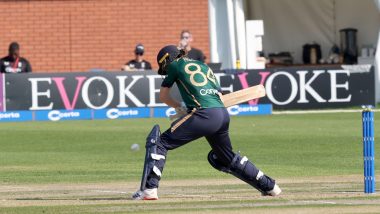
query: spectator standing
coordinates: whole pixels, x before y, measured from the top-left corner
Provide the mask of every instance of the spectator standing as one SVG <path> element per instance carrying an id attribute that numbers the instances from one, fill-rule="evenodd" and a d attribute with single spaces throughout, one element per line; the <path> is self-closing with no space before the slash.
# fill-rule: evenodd
<path id="1" fill-rule="evenodd" d="M 138 43 L 135 49 L 135 59 L 131 60 L 124 65 L 123 70 L 128 71 L 136 71 L 147 70 L 151 70 L 152 68 L 150 63 L 143 58 L 144 52 L 145 50 L 143 45 Z"/>
<path id="2" fill-rule="evenodd" d="M 20 56 L 20 45 L 16 42 L 12 42 L 9 46 L 9 55 L 0 59 L 0 72 L 3 73 L 21 73 L 32 72 L 32 69 L 30 64 L 27 59 L 24 58 Z"/>
<path id="3" fill-rule="evenodd" d="M 200 50 L 196 48 L 192 47 L 193 38 L 191 32 L 188 30 L 184 30 L 181 32 L 179 46 L 180 49 L 184 49 L 187 54 L 187 56 L 188 58 L 200 61 L 204 63 L 206 58 L 201 50 Z"/>

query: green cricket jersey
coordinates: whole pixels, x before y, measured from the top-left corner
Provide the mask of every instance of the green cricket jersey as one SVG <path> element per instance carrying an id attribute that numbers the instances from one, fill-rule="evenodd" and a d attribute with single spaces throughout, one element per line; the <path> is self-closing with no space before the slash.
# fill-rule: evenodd
<path id="1" fill-rule="evenodd" d="M 220 88 L 219 84 L 212 70 L 202 62 L 183 57 L 172 62 L 168 67 L 167 71 L 167 75 L 162 84 L 163 87 L 170 87 L 176 82 L 184 102 L 188 108 L 205 108 L 224 107 L 223 103 L 220 99 L 218 95 L 218 91 Z"/>

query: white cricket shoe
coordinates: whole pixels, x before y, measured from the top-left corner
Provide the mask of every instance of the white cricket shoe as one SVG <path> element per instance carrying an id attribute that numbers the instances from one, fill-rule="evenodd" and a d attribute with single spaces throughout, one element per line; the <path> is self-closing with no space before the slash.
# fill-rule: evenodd
<path id="1" fill-rule="evenodd" d="M 132 199 L 137 200 L 158 200 L 157 189 L 158 188 L 154 188 L 152 189 L 146 189 L 143 191 L 140 190 L 135 193 L 132 195 Z"/>
<path id="2" fill-rule="evenodd" d="M 277 184 L 275 184 L 273 189 L 267 192 L 268 195 L 273 196 L 278 196 L 282 191 Z"/>

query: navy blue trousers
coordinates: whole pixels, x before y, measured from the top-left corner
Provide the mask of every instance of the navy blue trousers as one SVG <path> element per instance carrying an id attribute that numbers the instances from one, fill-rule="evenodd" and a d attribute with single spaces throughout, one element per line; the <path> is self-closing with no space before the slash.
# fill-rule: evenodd
<path id="1" fill-rule="evenodd" d="M 172 123 L 171 127 L 163 133 L 160 138 L 160 143 L 156 151 L 160 154 L 166 155 L 167 151 L 175 149 L 190 142 L 202 137 L 206 138 L 212 149 L 221 163 L 227 166 L 230 165 L 235 155 L 232 148 L 229 136 L 229 125 L 230 119 L 226 108 L 209 108 L 205 109 L 198 109 L 179 119 Z M 148 176 L 146 187 L 149 188 L 154 188 L 158 187 L 160 177 L 153 173 Z M 162 171 L 165 164 L 165 160 L 159 160 L 156 166 Z"/>

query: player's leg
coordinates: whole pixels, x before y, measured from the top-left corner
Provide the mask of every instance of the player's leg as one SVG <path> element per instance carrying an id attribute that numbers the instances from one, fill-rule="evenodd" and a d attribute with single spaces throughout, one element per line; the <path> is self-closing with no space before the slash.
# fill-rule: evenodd
<path id="1" fill-rule="evenodd" d="M 258 190 L 264 195 L 270 195 L 275 196 L 281 193 L 280 189 L 273 179 L 266 175 L 255 166 L 247 157 L 243 157 L 238 154 L 233 152 L 228 132 L 229 118 L 226 111 L 223 116 L 225 119 L 224 125 L 217 132 L 212 135 L 206 137 L 213 150 L 208 154 L 208 160 L 213 167 L 217 169 L 231 174 L 235 176 L 249 184 Z"/>
<path id="2" fill-rule="evenodd" d="M 185 116 L 171 124 L 171 127 L 160 135 L 160 144 L 159 148 L 163 151 L 173 150 L 199 138 L 204 136 L 209 135 L 219 129 L 221 122 L 219 118 L 212 118 L 212 114 L 210 114 L 211 109 L 202 109 L 189 113 L 187 117 Z M 161 178 L 153 175 L 147 182 L 147 188 L 154 188 L 158 187 L 158 183 Z M 163 168 L 160 168 L 162 173 Z"/>
<path id="3" fill-rule="evenodd" d="M 147 150 L 142 179 L 140 190 L 133 195 L 133 199 L 157 199 L 157 190 L 165 164 L 167 151 L 174 149 L 194 140 L 214 132 L 220 128 L 217 124 L 219 124 L 218 119 L 210 121 L 207 110 L 198 110 L 193 112 L 192 112 L 176 121 L 172 124 L 170 128 L 160 135 L 153 145 L 150 142 L 150 138 L 148 137 L 146 146 Z M 153 132 L 154 128 L 151 133 Z"/>
<path id="4" fill-rule="evenodd" d="M 146 150 L 143 171 L 142 175 L 140 188 L 137 192 L 133 194 L 132 198 L 136 200 L 158 200 L 157 192 L 157 188 L 153 188 L 147 187 L 147 181 L 150 180 L 152 176 L 156 176 L 161 177 L 161 171 L 165 163 L 166 155 L 167 152 L 164 148 L 163 150 L 160 141 L 160 130 L 158 125 L 155 125 L 147 137 L 145 146 Z"/>

